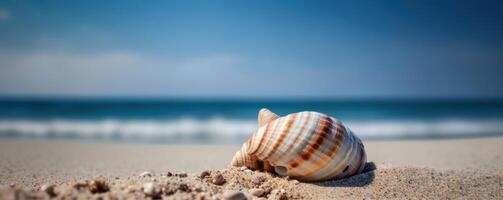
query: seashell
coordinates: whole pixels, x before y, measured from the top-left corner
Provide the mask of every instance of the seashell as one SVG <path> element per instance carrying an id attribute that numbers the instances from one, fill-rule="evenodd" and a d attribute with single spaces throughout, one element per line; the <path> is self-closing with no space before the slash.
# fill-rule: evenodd
<path id="1" fill-rule="evenodd" d="M 282 176 L 286 176 L 303 181 L 320 181 L 334 179 L 342 179 L 360 173 L 364 169 L 366 161 L 366 153 L 363 145 L 360 139 L 354 135 L 352 131 L 336 119 L 327 115 L 321 113 L 308 111 L 294 113 L 281 117 L 264 108 L 260 110 L 258 118 L 259 126 L 258 130 L 245 142 L 240 150 L 233 157 L 231 164 L 237 167 L 245 166 L 253 170 L 257 170 L 270 172 L 274 172 Z"/>

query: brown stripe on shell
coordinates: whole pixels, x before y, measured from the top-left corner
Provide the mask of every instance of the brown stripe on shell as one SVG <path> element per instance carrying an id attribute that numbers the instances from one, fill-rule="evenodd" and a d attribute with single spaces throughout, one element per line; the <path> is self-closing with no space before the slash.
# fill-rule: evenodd
<path id="1" fill-rule="evenodd" d="M 335 131 L 334 144 L 336 145 L 331 145 L 329 150 L 325 152 L 324 153 L 329 157 L 332 159 L 333 157 L 339 153 L 341 147 L 342 147 L 344 139 L 345 139 L 345 133 L 342 128 L 340 123 L 336 123 Z"/>
<path id="2" fill-rule="evenodd" d="M 358 165 L 355 169 L 355 171 L 353 171 L 350 175 L 350 176 L 354 174 L 359 173 L 360 169 L 364 168 L 364 166 L 366 163 L 366 157 L 364 148 L 363 144 L 360 143 L 359 146 L 360 153 L 359 158 Z"/>
<path id="3" fill-rule="evenodd" d="M 365 154 L 364 150 L 360 144 L 358 144 L 357 150 L 359 150 L 359 156 L 358 161 L 356 166 L 353 166 L 352 170 L 340 178 L 346 178 L 356 174 L 362 166 L 363 162 L 364 162 Z M 349 166 L 350 165 L 346 166 L 349 167 Z"/>
<path id="4" fill-rule="evenodd" d="M 336 155 L 342 145 L 342 139 L 344 136 L 342 132 L 340 132 L 339 123 L 335 122 L 328 116 L 328 121 L 329 127 L 323 127 L 325 128 L 316 140 L 316 144 L 313 144 L 314 147 L 319 146 L 325 146 L 322 144 L 329 141 L 328 148 L 323 148 L 319 150 L 322 154 L 321 162 L 319 161 L 314 163 L 314 167 L 306 169 L 302 174 L 307 177 L 309 175 L 327 166 L 331 162 L 333 155 Z M 329 136 L 334 133 L 335 129 L 335 141 L 331 142 L 330 140 L 324 140 L 333 137 Z M 334 127 L 334 122 L 337 127 Z"/>
<path id="5" fill-rule="evenodd" d="M 241 154 L 242 150 L 240 150 L 236 153 L 235 157 L 234 157 L 232 162 L 233 166 L 242 166 L 246 163 L 241 162 L 243 161 L 242 152 Z"/>
<path id="6" fill-rule="evenodd" d="M 297 115 L 298 114 L 294 113 L 290 115 L 287 121 L 286 126 L 280 134 L 278 140 L 274 143 L 272 148 L 265 157 L 261 158 L 264 160 L 265 160 L 273 154 L 283 142 L 285 138 L 285 137 L 290 130 L 294 121 L 295 121 Z"/>
<path id="7" fill-rule="evenodd" d="M 296 163 L 297 167 L 304 164 L 305 163 L 311 159 L 311 157 L 315 150 L 313 147 L 314 144 L 318 144 L 315 142 L 319 141 L 323 142 L 324 138 L 320 140 L 319 138 L 327 134 L 323 134 L 323 131 L 327 131 L 326 127 L 330 126 L 331 120 L 328 116 L 323 116 L 324 120 L 323 121 L 322 119 L 323 123 L 317 131 L 313 134 L 308 143 L 300 155 L 301 156 L 291 163 Z M 316 166 L 319 163 L 315 163 Z"/>
<path id="8" fill-rule="evenodd" d="M 261 161 L 262 166 L 261 170 L 263 171 L 270 172 L 274 172 L 274 167 L 267 161 L 258 160 L 260 163 Z"/>
<path id="9" fill-rule="evenodd" d="M 264 140 L 266 137 L 266 135 L 265 134 L 269 132 L 269 129 L 272 123 L 268 123 L 265 128 L 264 133 L 260 139 L 259 143 L 258 144 L 255 148 L 251 149 L 248 150 L 248 153 L 252 155 L 254 155 L 262 145 Z M 255 134 L 254 134 L 253 134 L 251 139 L 252 139 L 256 136 L 254 135 L 259 133 L 258 132 L 258 130 Z M 250 148 L 252 147 L 250 146 L 249 146 Z M 253 140 L 251 140 L 249 140 L 251 141 Z"/>
<path id="10" fill-rule="evenodd" d="M 356 150 L 354 149 L 359 147 L 354 147 L 353 143 L 351 143 L 351 145 L 350 144 L 346 153 L 345 151 L 345 155 L 341 161 L 331 170 L 327 173 L 326 173 L 328 177 L 326 178 L 331 179 L 337 177 L 337 175 L 335 176 L 333 176 L 336 171 L 340 170 L 341 164 L 346 163 L 347 163 L 349 158 L 353 156 L 353 151 Z M 334 157 L 338 156 L 336 155 L 338 154 L 334 154 Z M 353 136 L 348 136 L 351 137 Z M 324 180 L 326 180 L 325 178 Z M 354 138 L 353 139 L 354 141 Z"/>
<path id="11" fill-rule="evenodd" d="M 251 146 L 255 136 L 255 134 L 252 134 L 251 138 L 247 140 L 246 144 L 246 148 L 248 149 L 252 147 Z"/>
<path id="12" fill-rule="evenodd" d="M 313 173 L 327 166 L 334 158 L 334 156 L 338 154 L 343 144 L 344 137 L 344 133 L 341 128 L 340 129 L 341 124 L 337 122 L 335 122 L 330 118 L 329 117 L 331 126 L 334 122 L 336 126 L 335 129 L 335 135 L 333 143 L 328 150 L 322 151 L 326 156 L 327 157 L 326 159 L 322 159 L 322 161 L 315 164 L 315 167 L 308 169 L 308 171 L 305 171 L 304 176 L 308 176 Z M 333 132 L 333 129 L 330 129 L 330 132 Z M 323 143 L 318 144 L 321 146 L 322 144 Z"/>
<path id="13" fill-rule="evenodd" d="M 259 128 L 264 125 L 271 122 L 272 121 L 280 117 L 266 108 L 262 108 L 259 112 L 258 119 L 258 124 Z"/>
<path id="14" fill-rule="evenodd" d="M 306 112 L 307 117 L 304 122 L 299 129 L 297 133 L 293 134 L 294 136 L 295 134 L 295 138 L 292 140 L 290 141 L 295 141 L 290 143 L 286 149 L 286 152 L 290 151 L 295 143 L 293 142 L 299 141 L 298 140 L 301 135 L 301 133 L 300 132 L 304 131 L 312 116 L 311 116 L 312 114 Z M 291 163 L 289 165 L 290 168 L 294 168 L 298 166 L 298 163 L 292 163 L 289 161 L 287 161 L 287 163 Z"/>
<path id="15" fill-rule="evenodd" d="M 262 134 L 261 140 L 266 141 L 261 143 L 261 147 L 258 152 L 254 153 L 256 156 L 264 160 L 263 158 L 265 154 L 267 154 L 274 141 L 273 142 L 274 135 L 283 126 L 284 120 L 277 120 L 269 124 L 273 125 L 272 129 L 270 128 Z"/>

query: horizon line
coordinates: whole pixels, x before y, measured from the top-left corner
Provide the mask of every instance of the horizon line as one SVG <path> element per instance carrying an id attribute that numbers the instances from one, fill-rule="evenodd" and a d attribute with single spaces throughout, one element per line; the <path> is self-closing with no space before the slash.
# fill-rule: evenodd
<path id="1" fill-rule="evenodd" d="M 161 95 L 157 96 L 141 95 L 116 95 L 112 96 L 100 95 L 0 95 L 0 101 L 119 101 L 169 101 L 503 101 L 503 96 L 245 96 L 241 95 L 227 96 L 198 96 L 194 95 L 176 96 L 169 96 Z"/>

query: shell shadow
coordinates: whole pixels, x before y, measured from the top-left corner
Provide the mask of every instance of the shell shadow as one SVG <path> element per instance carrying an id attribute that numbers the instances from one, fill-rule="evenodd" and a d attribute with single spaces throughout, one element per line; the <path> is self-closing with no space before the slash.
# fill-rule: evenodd
<path id="1" fill-rule="evenodd" d="M 337 180 L 331 180 L 322 182 L 318 182 L 314 183 L 313 184 L 324 187 L 361 187 L 365 186 L 369 184 L 374 180 L 375 176 L 376 165 L 372 162 L 367 162 L 363 171 L 359 174 L 345 179 Z"/>

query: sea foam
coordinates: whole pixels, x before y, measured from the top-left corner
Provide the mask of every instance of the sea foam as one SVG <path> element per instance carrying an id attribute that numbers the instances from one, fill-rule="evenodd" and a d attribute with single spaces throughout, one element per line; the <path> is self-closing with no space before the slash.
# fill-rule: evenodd
<path id="1" fill-rule="evenodd" d="M 184 118 L 164 120 L 131 120 L 119 119 L 85 120 L 54 119 L 50 120 L 24 120 L 20 119 L 6 120 L 0 120 L 0 137 L 19 138 L 48 138 L 102 140 L 138 142 L 173 143 L 231 143 L 238 144 L 245 141 L 257 128 L 257 122 L 253 120 L 235 120 L 215 117 L 207 119 Z M 460 119 L 443 119 L 434 121 L 414 120 L 350 121 L 344 122 L 355 134 L 364 139 L 411 139 L 463 137 L 475 137 L 489 135 L 503 135 L 503 119 L 478 120 Z"/>

